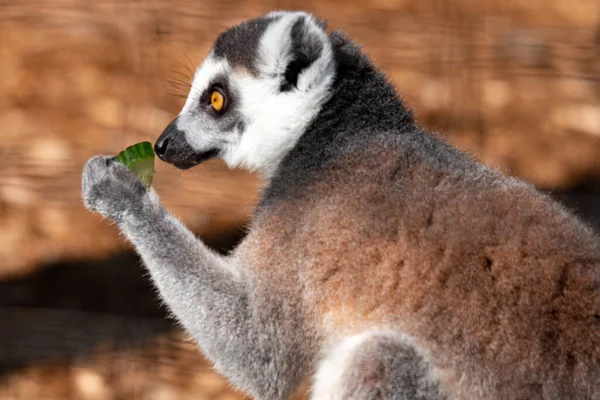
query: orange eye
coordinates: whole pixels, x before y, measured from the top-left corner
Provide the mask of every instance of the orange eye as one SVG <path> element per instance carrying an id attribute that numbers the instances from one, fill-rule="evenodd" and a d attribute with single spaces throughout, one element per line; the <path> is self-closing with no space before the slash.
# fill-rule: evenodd
<path id="1" fill-rule="evenodd" d="M 217 111 L 221 111 L 224 105 L 224 98 L 222 94 L 218 91 L 214 90 L 211 95 L 211 104 L 214 110 Z"/>

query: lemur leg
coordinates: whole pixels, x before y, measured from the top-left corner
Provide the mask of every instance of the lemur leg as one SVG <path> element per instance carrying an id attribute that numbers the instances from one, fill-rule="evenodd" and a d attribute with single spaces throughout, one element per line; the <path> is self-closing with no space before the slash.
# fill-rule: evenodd
<path id="1" fill-rule="evenodd" d="M 366 400 L 377 399 L 418 400 L 441 400 L 445 398 L 441 392 L 432 367 L 416 347 L 405 338 L 395 333 L 379 332 L 370 332 L 349 337 L 333 348 L 319 366 L 312 392 L 311 400 L 336 400 L 349 399 Z"/>
<path id="2" fill-rule="evenodd" d="M 193 336 L 205 354 L 215 363 L 215 367 L 235 384 L 257 398 L 279 399 L 284 398 L 294 390 L 301 376 L 295 368 L 299 368 L 300 363 L 296 363 L 297 354 L 287 354 L 297 348 L 293 332 L 279 336 L 275 333 L 283 330 L 280 321 L 253 301 L 251 279 L 244 274 L 244 268 L 236 268 L 234 261 L 219 255 L 208 248 L 175 218 L 162 207 L 154 190 L 147 192 L 138 180 L 124 167 L 112 162 L 106 157 L 93 157 L 83 170 L 83 192 L 84 202 L 88 208 L 114 220 L 141 256 L 162 298 L 181 323 Z"/>

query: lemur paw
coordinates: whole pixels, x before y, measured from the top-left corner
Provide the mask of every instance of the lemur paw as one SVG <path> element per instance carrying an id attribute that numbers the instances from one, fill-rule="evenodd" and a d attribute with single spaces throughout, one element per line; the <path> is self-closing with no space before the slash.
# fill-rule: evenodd
<path id="1" fill-rule="evenodd" d="M 148 197 L 146 189 L 139 179 L 124 166 L 116 162 L 112 161 L 112 157 L 104 156 L 97 156 L 90 159 L 86 164 L 83 170 L 82 181 L 82 193 L 85 206 L 90 210 L 98 213 L 105 217 L 119 222 L 126 213 L 134 213 L 142 209 Z"/>

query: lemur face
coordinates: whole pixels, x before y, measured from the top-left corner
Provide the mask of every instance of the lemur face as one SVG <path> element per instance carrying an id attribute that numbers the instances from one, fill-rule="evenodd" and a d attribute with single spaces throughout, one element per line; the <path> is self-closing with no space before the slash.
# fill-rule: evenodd
<path id="1" fill-rule="evenodd" d="M 242 167 L 268 175 L 272 174 L 281 160 L 295 144 L 327 100 L 335 74 L 335 65 L 329 39 L 323 23 L 304 12 L 275 12 L 231 28 L 217 39 L 208 56 L 196 72 L 188 98 L 179 116 L 169 124 L 155 145 L 156 154 L 163 160 L 183 169 L 190 168 L 210 158 L 221 157 L 232 167 Z"/>

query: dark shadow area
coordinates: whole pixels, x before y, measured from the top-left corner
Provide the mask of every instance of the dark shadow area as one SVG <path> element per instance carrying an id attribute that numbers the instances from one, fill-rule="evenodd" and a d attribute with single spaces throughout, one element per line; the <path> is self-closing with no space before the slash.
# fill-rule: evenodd
<path id="1" fill-rule="evenodd" d="M 70 262 L 42 267 L 33 275 L 18 279 L 0 281 L 0 375 L 33 363 L 51 361 L 60 361 L 83 358 L 102 345 L 107 345 L 114 350 L 122 348 L 142 348 L 160 334 L 169 332 L 176 324 L 168 318 L 168 311 L 161 305 L 156 292 L 138 256 L 131 251 L 105 260 Z M 203 239 L 212 247 L 222 252 L 232 248 L 241 239 L 241 229 L 231 232 L 223 232 Z"/>

